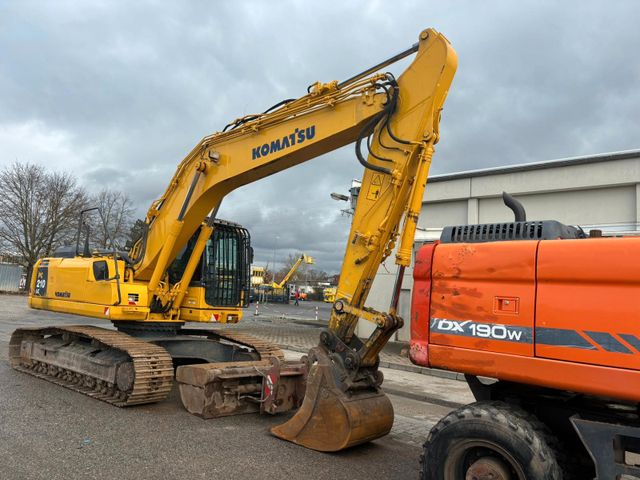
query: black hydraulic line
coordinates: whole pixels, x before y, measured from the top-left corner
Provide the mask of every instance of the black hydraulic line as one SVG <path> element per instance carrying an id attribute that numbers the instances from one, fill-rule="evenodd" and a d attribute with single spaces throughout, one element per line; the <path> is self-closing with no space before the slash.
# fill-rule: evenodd
<path id="1" fill-rule="evenodd" d="M 289 98 L 291 99 L 286 99 L 279 102 L 270 107 L 260 114 L 253 115 L 243 118 L 239 120 L 234 123 L 230 123 L 225 126 L 222 131 L 225 132 L 229 129 L 234 129 L 248 122 L 256 119 L 263 115 L 291 102 L 297 100 L 293 98 Z"/>
<path id="2" fill-rule="evenodd" d="M 405 270 L 405 266 L 401 265 L 398 269 L 394 287 L 393 294 L 390 306 L 390 310 L 397 313 L 397 309 L 404 275 Z"/>
<path id="3" fill-rule="evenodd" d="M 149 224 L 145 223 L 142 234 L 136 242 L 132 245 L 135 245 L 140 240 L 141 244 L 140 250 L 137 257 L 131 260 L 131 264 L 134 266 L 139 264 L 143 259 L 145 255 L 146 251 L 148 235 L 149 231 Z M 130 250 L 130 254 L 133 247 L 132 246 Z"/>
<path id="4" fill-rule="evenodd" d="M 391 138 L 395 141 L 399 143 L 410 145 L 411 143 L 412 142 L 406 140 L 400 139 L 401 138 L 395 136 L 391 130 L 388 119 L 388 117 L 385 122 L 385 123 L 384 127 Z"/>
<path id="5" fill-rule="evenodd" d="M 388 162 L 393 162 L 393 160 L 389 158 L 379 156 L 372 151 L 371 144 L 371 136 L 370 134 L 367 138 L 367 148 L 369 152 L 370 155 L 377 159 L 381 161 Z"/>
<path id="6" fill-rule="evenodd" d="M 385 122 L 383 126 L 386 130 L 390 137 L 395 141 L 402 144 L 410 145 L 412 143 L 410 141 L 404 140 L 396 136 L 392 131 L 390 127 L 389 121 L 391 117 L 394 112 L 397 105 L 399 93 L 399 87 L 395 78 L 391 73 L 387 73 L 388 80 L 391 85 L 393 89 L 393 93 L 391 98 L 391 102 L 389 114 L 385 120 Z"/>
<path id="7" fill-rule="evenodd" d="M 409 48 L 383 61 L 378 64 L 373 66 L 366 70 L 338 84 L 338 88 L 341 88 L 345 85 L 358 80 L 367 76 L 383 68 L 404 58 L 409 55 L 418 51 L 418 43 L 415 43 Z"/>
<path id="8" fill-rule="evenodd" d="M 293 98 L 291 98 L 289 99 L 283 100 L 277 103 L 263 112 L 263 114 L 269 113 L 270 112 L 278 108 L 291 102 L 297 100 Z"/>
<path id="9" fill-rule="evenodd" d="M 386 168 L 369 163 L 364 157 L 361 151 L 361 144 L 363 139 L 367 137 L 378 122 L 386 115 L 386 111 L 383 110 L 372 118 L 364 127 L 355 144 L 355 150 L 356 156 L 360 164 L 366 168 L 384 174 L 392 174 L 391 170 Z"/>
<path id="10" fill-rule="evenodd" d="M 177 219 L 178 221 L 182 221 L 186 212 L 188 206 L 194 190 L 199 178 L 201 172 L 196 171 L 184 201 Z"/>

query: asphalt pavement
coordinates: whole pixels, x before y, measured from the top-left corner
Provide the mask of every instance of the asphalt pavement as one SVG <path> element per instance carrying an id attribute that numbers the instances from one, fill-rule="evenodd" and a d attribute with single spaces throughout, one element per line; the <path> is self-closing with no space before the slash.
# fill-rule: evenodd
<path id="1" fill-rule="evenodd" d="M 250 414 L 210 420 L 202 420 L 184 411 L 176 387 L 167 399 L 156 404 L 120 409 L 11 369 L 7 359 L 7 343 L 11 332 L 19 326 L 59 324 L 93 324 L 109 328 L 105 321 L 27 309 L 25 297 L 2 295 L 0 299 L 0 456 L 0 479 L 169 479 L 222 478 L 245 479 L 267 478 L 308 479 L 324 478 L 358 480 L 418 478 L 420 446 L 432 425 L 459 403 L 465 403 L 468 398 L 462 382 L 404 371 L 384 369 L 386 386 L 395 382 L 399 390 L 418 387 L 426 401 L 419 401 L 409 396 L 390 395 L 396 414 L 394 426 L 390 435 L 372 442 L 335 454 L 318 453 L 277 439 L 269 434 L 269 427 L 285 421 L 288 415 L 264 416 Z M 287 357 L 299 356 L 299 352 L 288 350 Z M 252 322 L 265 329 L 261 322 Z"/>

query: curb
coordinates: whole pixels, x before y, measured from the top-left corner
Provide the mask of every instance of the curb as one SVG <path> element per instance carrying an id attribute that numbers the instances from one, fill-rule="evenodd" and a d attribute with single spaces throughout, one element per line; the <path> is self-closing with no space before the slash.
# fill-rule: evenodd
<path id="1" fill-rule="evenodd" d="M 449 408 L 456 409 L 464 405 L 465 404 L 461 403 L 450 401 L 444 399 L 423 394 L 419 394 L 407 391 L 406 390 L 394 387 L 392 382 L 391 386 L 387 385 L 383 381 L 382 390 L 386 393 L 401 397 Z"/>
<path id="2" fill-rule="evenodd" d="M 380 367 L 432 376 L 459 381 L 465 381 L 464 374 L 445 370 L 428 368 L 415 365 L 398 363 L 381 360 Z M 326 327 L 328 322 L 320 320 L 303 319 L 292 317 L 277 317 L 274 323 L 274 317 L 265 317 L 258 319 L 255 315 L 253 319 L 259 321 L 264 321 L 277 324 L 279 320 L 288 320 L 296 324 Z M 309 349 L 297 346 L 284 344 L 279 344 L 278 347 L 302 353 L 307 353 Z"/>
<path id="3" fill-rule="evenodd" d="M 404 388 L 395 387 L 393 381 L 385 380 L 383 384 L 383 391 L 393 395 L 454 409 L 463 405 L 462 403 L 454 402 L 422 393 L 416 393 L 409 391 Z M 464 381 L 464 375 L 459 373 L 410 365 L 404 365 L 391 362 L 380 361 L 380 367 L 409 372 L 453 380 Z M 309 349 L 297 346 L 278 344 L 279 347 L 288 350 L 306 354 Z"/>
<path id="4" fill-rule="evenodd" d="M 320 320 L 316 320 L 298 317 L 284 316 L 271 316 L 253 315 L 252 318 L 254 321 L 258 321 L 278 324 L 280 321 L 287 322 L 291 322 L 295 324 L 302 325 L 318 327 L 328 327 L 328 321 L 319 319 Z"/>
<path id="5" fill-rule="evenodd" d="M 465 381 L 464 374 L 461 373 L 412 365 L 407 365 L 391 362 L 381 360 L 379 366 L 383 368 L 387 368 L 400 371 L 404 371 L 453 380 L 460 381 Z M 283 344 L 277 344 L 280 348 L 306 354 L 310 349 L 298 346 Z"/>

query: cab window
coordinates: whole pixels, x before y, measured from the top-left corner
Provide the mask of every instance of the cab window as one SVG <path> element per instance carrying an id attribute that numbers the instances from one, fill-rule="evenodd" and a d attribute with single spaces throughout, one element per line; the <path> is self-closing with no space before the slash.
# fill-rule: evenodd
<path id="1" fill-rule="evenodd" d="M 103 261 L 95 261 L 93 264 L 93 269 L 94 277 L 96 281 L 105 280 L 109 280 L 109 275 L 108 266 L 106 261 L 102 260 Z"/>

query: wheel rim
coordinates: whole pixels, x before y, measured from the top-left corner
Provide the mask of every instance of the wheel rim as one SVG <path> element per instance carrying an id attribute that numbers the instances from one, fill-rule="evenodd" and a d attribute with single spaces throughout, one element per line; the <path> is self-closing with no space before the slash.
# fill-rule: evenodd
<path id="1" fill-rule="evenodd" d="M 471 439 L 460 442 L 451 448 L 445 461 L 444 470 L 444 480 L 527 480 L 521 464 L 515 458 L 512 454 L 496 443 L 486 440 Z"/>

